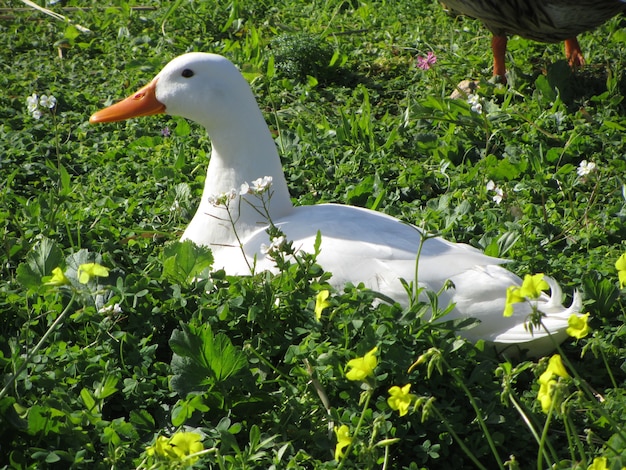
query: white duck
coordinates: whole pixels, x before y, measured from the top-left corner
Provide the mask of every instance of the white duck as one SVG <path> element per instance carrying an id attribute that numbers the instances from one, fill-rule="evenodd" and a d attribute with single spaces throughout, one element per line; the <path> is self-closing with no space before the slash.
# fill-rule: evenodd
<path id="1" fill-rule="evenodd" d="M 248 84 L 236 67 L 223 56 L 205 53 L 187 53 L 172 60 L 148 85 L 124 100 L 92 115 L 90 123 L 110 122 L 159 113 L 182 116 L 205 126 L 211 139 L 212 151 L 203 193 L 198 210 L 181 238 L 211 247 L 215 258 L 214 268 L 224 268 L 229 275 L 248 275 L 256 255 L 256 270 L 276 269 L 272 260 L 265 255 L 261 245 L 270 243 L 266 230 L 269 221 L 250 205 L 237 199 L 244 197 L 251 202 L 259 202 L 252 195 L 239 196 L 227 203 L 236 231 L 227 216 L 226 205 L 215 204 L 214 196 L 228 193 L 242 184 L 266 176 L 272 176 L 269 216 L 297 249 L 312 252 L 317 231 L 322 233 L 321 251 L 317 259 L 320 265 L 333 274 L 332 281 L 339 289 L 347 282 L 361 283 L 406 305 L 408 299 L 399 279 L 414 280 L 416 256 L 421 237 L 419 229 L 387 215 L 358 207 L 332 204 L 293 207 L 275 143 Z M 474 317 L 481 320 L 480 325 L 462 333 L 471 340 L 485 339 L 501 349 L 514 345 L 536 356 L 543 355 L 553 349 L 553 343 L 545 331 L 528 332 L 524 326 L 531 307 L 526 303 L 516 304 L 513 317 L 503 317 L 507 287 L 521 284 L 520 278 L 499 266 L 505 260 L 489 257 L 468 245 L 449 242 L 438 237 L 425 240 L 419 261 L 418 284 L 437 292 L 449 279 L 455 287 L 444 292 L 439 305 L 455 302 L 455 308 L 445 319 Z M 551 296 L 544 295 L 539 302 L 539 309 L 547 315 L 543 321 L 557 342 L 565 340 L 568 316 L 579 311 L 582 303 L 576 294 L 569 309 L 561 304 L 561 290 L 556 282 L 547 278 L 551 287 Z"/>

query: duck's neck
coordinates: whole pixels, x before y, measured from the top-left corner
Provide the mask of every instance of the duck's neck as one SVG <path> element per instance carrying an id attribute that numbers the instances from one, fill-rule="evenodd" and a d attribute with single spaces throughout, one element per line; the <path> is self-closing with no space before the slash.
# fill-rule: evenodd
<path id="1" fill-rule="evenodd" d="M 268 224 L 268 219 L 248 203 L 261 207 L 261 201 L 254 195 L 250 194 L 243 196 L 239 195 L 241 185 L 245 182 L 249 183 L 265 176 L 272 176 L 272 182 L 269 190 L 261 195 L 265 200 L 269 218 L 274 221 L 288 214 L 293 208 L 275 143 L 260 112 L 257 108 L 246 115 L 238 125 L 232 125 L 210 130 L 212 146 L 212 151 L 203 193 L 197 212 L 185 232 L 183 239 L 190 239 L 197 243 L 210 246 L 214 251 L 222 247 L 237 246 L 237 236 L 242 239 L 252 232 Z M 213 197 L 227 193 L 234 189 L 238 196 L 228 204 L 228 210 L 225 205 L 211 203 Z"/>

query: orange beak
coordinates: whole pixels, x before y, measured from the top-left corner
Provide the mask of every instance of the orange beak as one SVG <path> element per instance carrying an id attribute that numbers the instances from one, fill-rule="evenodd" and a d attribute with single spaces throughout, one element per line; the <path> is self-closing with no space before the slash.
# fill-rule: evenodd
<path id="1" fill-rule="evenodd" d="M 151 115 L 165 112 L 165 105 L 158 101 L 156 97 L 156 86 L 157 80 L 154 80 L 132 95 L 121 101 L 97 112 L 92 115 L 89 120 L 90 123 L 115 122 L 135 117 Z"/>

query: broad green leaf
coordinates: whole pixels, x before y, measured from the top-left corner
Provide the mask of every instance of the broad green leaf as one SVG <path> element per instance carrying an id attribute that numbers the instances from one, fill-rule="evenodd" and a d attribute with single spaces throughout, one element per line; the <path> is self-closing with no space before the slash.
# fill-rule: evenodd
<path id="1" fill-rule="evenodd" d="M 55 463 L 61 460 L 61 458 L 58 454 L 54 452 L 50 452 L 45 459 L 45 462 L 48 463 Z"/>
<path id="2" fill-rule="evenodd" d="M 188 395 L 186 399 L 178 401 L 172 410 L 172 424 L 175 426 L 181 426 L 191 417 L 194 411 L 206 412 L 209 411 L 209 407 L 204 403 L 201 395 Z"/>
<path id="3" fill-rule="evenodd" d="M 541 103 L 547 104 L 552 102 L 556 99 L 557 95 L 556 91 L 551 85 L 545 75 L 539 75 L 535 82 L 536 92 L 535 90 L 535 95 Z"/>
<path id="4" fill-rule="evenodd" d="M 185 137 L 189 135 L 191 131 L 191 127 L 189 123 L 185 118 L 176 117 L 172 119 L 174 119 L 176 123 L 176 126 L 174 130 L 175 135 L 181 137 Z"/>
<path id="5" fill-rule="evenodd" d="M 193 409 L 189 405 L 189 403 L 181 399 L 172 409 L 171 414 L 171 421 L 174 426 L 181 426 L 190 418 L 193 413 Z"/>
<path id="6" fill-rule="evenodd" d="M 41 278 L 51 274 L 53 269 L 60 266 L 62 255 L 61 251 L 53 241 L 47 238 L 42 238 L 31 250 L 27 256 L 25 262 L 19 265 L 17 271 L 17 278 L 24 288 L 38 288 L 41 284 Z"/>
<path id="7" fill-rule="evenodd" d="M 96 402 L 93 396 L 89 390 L 85 388 L 83 388 L 80 392 L 80 396 L 87 409 L 87 410 L 91 411 L 95 409 L 96 405 Z"/>
<path id="8" fill-rule="evenodd" d="M 197 327 L 182 325 L 182 330 L 173 330 L 169 343 L 174 353 L 172 358 L 171 365 L 174 375 L 171 380 L 171 387 L 182 396 L 193 390 L 205 391 L 215 383 L 222 382 L 235 374 L 245 366 L 247 362 L 244 354 L 232 344 L 228 337 L 221 333 L 214 335 L 209 324 Z"/>
<path id="9" fill-rule="evenodd" d="M 515 244 L 519 240 L 520 236 L 519 232 L 511 231 L 507 231 L 499 238 L 497 242 L 499 250 L 496 256 L 503 257 Z"/>
<path id="10" fill-rule="evenodd" d="M 38 405 L 33 405 L 28 411 L 28 430 L 29 434 L 34 435 L 41 433 L 45 435 L 49 433 L 55 433 L 59 432 L 61 426 L 61 422 L 58 418 L 63 417 L 64 413 L 52 407 L 46 407 Z"/>
<path id="11" fill-rule="evenodd" d="M 66 195 L 70 194 L 71 190 L 71 177 L 66 168 L 60 164 L 59 169 L 61 184 L 61 194 Z"/>
<path id="12" fill-rule="evenodd" d="M 189 284 L 203 271 L 211 266 L 213 262 L 213 256 L 211 252 L 208 248 L 194 244 L 191 240 L 187 240 L 183 242 L 177 242 L 164 247 L 163 277 L 174 283 L 185 285 Z"/>
<path id="13" fill-rule="evenodd" d="M 109 375 L 105 378 L 104 382 L 96 382 L 95 387 L 94 394 L 99 400 L 103 400 L 117 392 L 118 388 L 116 386 L 119 380 L 114 377 Z"/>
<path id="14" fill-rule="evenodd" d="M 613 279 L 601 278 L 597 276 L 589 275 L 583 278 L 583 283 L 585 291 L 585 297 L 588 299 L 593 299 L 595 302 L 595 310 L 608 314 L 611 310 L 619 296 L 618 284 L 616 281 L 617 276 Z"/>
<path id="15" fill-rule="evenodd" d="M 148 411 L 141 409 L 137 410 L 130 410 L 130 417 L 129 421 L 135 426 L 137 430 L 142 431 L 153 431 L 155 427 L 155 422 L 154 418 Z"/>
<path id="16" fill-rule="evenodd" d="M 246 365 L 247 361 L 245 356 L 239 349 L 235 347 L 227 336 L 222 333 L 220 333 L 215 336 L 210 352 L 210 365 L 217 380 L 222 381 L 233 375 Z M 208 353 L 207 349 L 205 352 Z"/>

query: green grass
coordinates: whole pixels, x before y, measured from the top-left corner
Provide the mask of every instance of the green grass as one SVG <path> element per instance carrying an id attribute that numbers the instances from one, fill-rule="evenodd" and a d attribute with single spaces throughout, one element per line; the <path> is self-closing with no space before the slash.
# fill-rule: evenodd
<path id="1" fill-rule="evenodd" d="M 626 467 L 625 312 L 614 263 L 625 252 L 626 96 L 624 18 L 616 18 L 580 39 L 589 66 L 572 73 L 564 62 L 561 47 L 512 38 L 509 45 L 510 88 L 490 84 L 489 33 L 475 20 L 448 17 L 436 0 L 395 2 L 304 2 L 243 0 L 236 2 L 145 2 L 154 9 L 133 9 L 135 2 L 112 2 L 109 8 L 57 10 L 93 32 L 85 33 L 33 10 L 14 10 L 0 20 L 0 86 L 0 233 L 0 372 L 4 389 L 0 394 L 0 468 L 221 468 L 533 468 L 586 469 L 596 457 L 607 457 L 607 469 Z M 202 190 L 210 143 L 202 127 L 166 115 L 95 127 L 87 123 L 90 113 L 128 95 L 150 79 L 171 58 L 190 50 L 222 53 L 245 71 L 279 146 L 289 187 L 296 204 L 338 202 L 372 208 L 513 261 L 508 267 L 520 275 L 543 272 L 557 278 L 568 295 L 581 290 L 593 332 L 583 340 L 565 342 L 560 352 L 572 378 L 559 380 L 552 412 L 543 413 L 536 394 L 548 360 L 505 359 L 484 346 L 462 342 L 446 324 L 434 325 L 421 316 L 427 306 L 372 305 L 373 294 L 354 285 L 331 293 L 320 322 L 314 320 L 315 300 L 330 279 L 309 256 L 275 276 L 233 277 L 209 270 L 209 252 L 176 242 L 194 211 Z M 200 435 L 204 451 L 196 461 L 146 450 L 183 431 Z M 366 382 L 346 380 L 347 362 L 375 347 L 379 364 Z M 465 78 L 479 79 L 483 114 L 474 113 L 467 102 L 447 98 Z M 403 417 L 387 405 L 389 387 L 409 384 L 416 399 Z M 28 112 L 25 99 L 33 93 L 56 96 L 57 107 L 36 120 Z M 78 283 L 78 266 L 94 262 L 109 268 L 109 276 Z M 333 460 L 337 438 L 331 427 L 347 426 L 353 439 L 343 459 Z M 67 274 L 69 286 L 44 285 L 57 266 Z M 432 51 L 438 58 L 431 70 L 418 69 L 415 58 Z M 597 170 L 583 179 L 576 173 L 582 159 L 596 163 Z M 503 190 L 504 198 L 498 205 L 486 187 L 490 180 Z"/>

